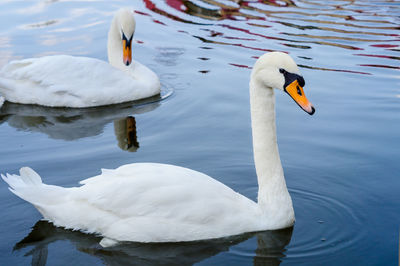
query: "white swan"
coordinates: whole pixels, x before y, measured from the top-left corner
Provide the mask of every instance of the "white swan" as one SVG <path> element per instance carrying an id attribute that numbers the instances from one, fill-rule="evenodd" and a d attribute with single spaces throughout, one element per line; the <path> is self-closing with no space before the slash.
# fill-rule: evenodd
<path id="1" fill-rule="evenodd" d="M 139 163 L 124 165 L 114 170 L 103 170 L 100 175 L 81 181 L 81 187 L 66 188 L 43 184 L 39 175 L 29 168 L 21 168 L 20 175 L 1 176 L 9 185 L 12 192 L 35 206 L 45 219 L 58 226 L 103 235 L 102 245 L 107 246 L 123 241 L 156 242 L 175 242 L 217 238 L 254 231 L 280 229 L 293 225 L 295 219 L 291 198 L 287 189 L 280 160 L 276 138 L 274 105 L 275 99 L 272 87 L 286 91 L 308 114 L 314 114 L 314 109 L 305 97 L 302 86 L 304 82 L 294 61 L 285 53 L 273 52 L 264 55 L 258 59 L 252 72 L 250 86 L 251 111 L 255 165 L 259 184 L 258 203 L 244 197 L 218 181 L 202 173 L 178 166 L 152 163 Z"/>
<path id="2" fill-rule="evenodd" d="M 13 61 L 3 67 L 0 71 L 0 96 L 4 96 L 7 101 L 25 104 L 35 104 L 53 107 L 88 107 L 106 105 L 137 100 L 159 94 L 160 90 L 160 83 L 156 74 L 144 65 L 131 59 L 131 48 L 133 36 L 135 29 L 135 21 L 133 11 L 126 9 L 120 9 L 116 13 L 112 21 L 108 36 L 108 55 L 109 63 L 93 58 L 62 55 L 50 56 Z"/>

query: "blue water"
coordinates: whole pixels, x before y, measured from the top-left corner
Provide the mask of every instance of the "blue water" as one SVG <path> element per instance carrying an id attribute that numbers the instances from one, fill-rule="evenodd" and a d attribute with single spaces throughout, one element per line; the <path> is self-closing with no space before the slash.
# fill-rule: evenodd
<path id="1" fill-rule="evenodd" d="M 248 87 L 250 71 L 257 57 L 270 50 L 286 51 L 296 60 L 306 81 L 305 92 L 317 110 L 313 117 L 304 113 L 284 93 L 277 93 L 277 128 L 279 148 L 285 175 L 296 213 L 296 223 L 293 228 L 274 232 L 265 232 L 226 239 L 180 244 L 146 245 L 133 243 L 108 249 L 99 248 L 98 237 L 61 229 L 40 221 L 41 217 L 34 207 L 11 194 L 4 183 L 0 183 L 0 236 L 0 265 L 130 265 L 177 264 L 228 265 L 397 265 L 399 260 L 400 195 L 400 35 L 400 4 L 392 1 L 251 1 L 207 0 L 122 1 L 0 1 L 0 67 L 11 60 L 54 54 L 82 55 L 106 60 L 107 31 L 114 11 L 120 7 L 130 6 L 136 10 L 137 27 L 132 57 L 154 70 L 160 77 L 163 87 L 163 99 L 154 99 L 109 107 L 73 110 L 44 108 L 6 103 L 0 110 L 0 172 L 16 173 L 21 166 L 29 166 L 36 170 L 46 183 L 68 187 L 77 186 L 80 180 L 98 174 L 101 168 L 115 168 L 123 164 L 149 161 L 180 165 L 204 172 L 256 201 L 257 185 L 252 153 Z M 134 126 L 127 136 L 126 129 L 128 124 Z"/>

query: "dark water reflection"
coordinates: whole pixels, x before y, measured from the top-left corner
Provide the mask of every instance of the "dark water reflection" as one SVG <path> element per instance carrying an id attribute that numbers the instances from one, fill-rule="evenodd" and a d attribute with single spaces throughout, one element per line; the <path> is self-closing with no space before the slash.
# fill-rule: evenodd
<path id="1" fill-rule="evenodd" d="M 59 241 L 68 241 L 72 243 L 79 252 L 83 252 L 99 258 L 107 265 L 191 265 L 213 256 L 219 253 L 228 251 L 230 247 L 247 240 L 253 237 L 257 237 L 257 247 L 255 251 L 254 265 L 279 265 L 284 254 L 285 248 L 289 243 L 292 235 L 293 228 L 282 230 L 243 234 L 243 235 L 214 240 L 179 243 L 152 244 L 130 243 L 121 244 L 113 247 L 103 248 L 98 244 L 101 238 L 91 235 L 84 234 L 77 231 L 67 230 L 57 227 L 45 221 L 38 221 L 28 235 L 14 246 L 14 251 L 19 250 L 25 253 L 25 256 L 32 256 L 32 266 L 47 265 L 47 258 L 49 255 L 48 247 L 53 243 Z"/>
<path id="2" fill-rule="evenodd" d="M 134 152 L 140 147 L 137 138 L 136 121 L 133 115 L 146 113 L 156 109 L 160 105 L 159 101 L 166 98 L 171 95 L 172 91 L 169 91 L 157 96 L 142 100 L 133 102 L 107 106 L 88 108 L 55 108 L 33 105 L 25 105 L 6 102 L 0 110 L 0 124 L 6 122 L 11 126 L 19 130 L 43 133 L 53 139 L 60 139 L 68 141 L 72 141 L 84 138 L 97 136 L 102 133 L 105 126 L 113 121 L 115 135 L 118 142 L 118 146 L 123 150 Z"/>

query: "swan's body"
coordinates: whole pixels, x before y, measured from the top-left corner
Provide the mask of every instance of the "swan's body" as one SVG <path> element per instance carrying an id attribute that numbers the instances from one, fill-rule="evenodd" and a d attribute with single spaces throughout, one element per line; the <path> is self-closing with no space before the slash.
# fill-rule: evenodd
<path id="1" fill-rule="evenodd" d="M 107 246 L 118 241 L 167 242 L 188 241 L 223 237 L 247 232 L 278 229 L 291 226 L 294 222 L 294 213 L 291 199 L 286 186 L 276 141 L 274 101 L 272 86 L 282 86 L 287 83 L 289 74 L 299 72 L 297 67 L 290 57 L 281 53 L 270 53 L 260 58 L 253 69 L 250 85 L 251 111 L 255 162 L 259 186 L 258 203 L 244 197 L 218 181 L 202 173 L 173 165 L 146 163 L 124 165 L 114 170 L 103 170 L 101 175 L 81 181 L 82 187 L 65 188 L 43 184 L 39 176 L 29 168 L 21 168 L 20 176 L 14 175 L 1 176 L 10 186 L 13 193 L 33 204 L 45 218 L 58 226 L 104 235 L 101 245 Z M 305 105 L 296 100 L 305 110 L 312 114 L 314 109 L 309 102 Z M 281 65 L 289 72 L 279 73 Z M 297 83 L 301 76 L 294 74 L 296 78 L 292 83 Z"/>
<path id="2" fill-rule="evenodd" d="M 108 53 L 109 63 L 94 58 L 60 55 L 12 61 L 0 70 L 0 93 L 7 101 L 25 104 L 35 104 L 53 107 L 89 107 L 113 104 L 146 98 L 160 93 L 160 83 L 156 74 L 145 66 L 131 59 L 131 44 L 135 26 L 135 22 L 132 11 L 122 9 L 117 12 L 111 24 L 108 40 Z M 125 34 L 131 37 L 127 44 Z"/>

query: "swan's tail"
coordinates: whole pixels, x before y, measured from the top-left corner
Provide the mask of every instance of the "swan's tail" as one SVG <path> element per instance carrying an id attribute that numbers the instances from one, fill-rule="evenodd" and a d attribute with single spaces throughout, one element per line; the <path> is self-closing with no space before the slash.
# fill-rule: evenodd
<path id="1" fill-rule="evenodd" d="M 19 188 L 23 188 L 31 186 L 36 186 L 41 185 L 43 184 L 40 176 L 32 169 L 28 167 L 24 167 L 20 169 L 20 176 L 7 174 L 4 177 L 3 173 L 1 176 L 4 181 L 9 185 L 11 190 L 18 190 Z"/>
<path id="2" fill-rule="evenodd" d="M 9 185 L 9 190 L 17 196 L 30 203 L 43 215 L 44 219 L 52 222 L 56 225 L 63 226 L 69 228 L 79 228 L 74 221 L 73 218 L 78 217 L 74 212 L 74 208 L 68 207 L 68 201 L 74 188 L 66 188 L 58 186 L 43 184 L 40 176 L 35 171 L 28 167 L 24 167 L 20 169 L 20 175 L 8 174 L 5 175 L 1 174 L 2 179 Z"/>
<path id="3" fill-rule="evenodd" d="M 6 182 L 9 186 L 10 191 L 21 198 L 35 205 L 36 200 L 35 198 L 35 194 L 37 195 L 43 189 L 39 188 L 44 185 L 42 182 L 41 178 L 35 171 L 28 167 L 24 167 L 20 169 L 20 175 L 16 175 L 8 174 L 5 175 L 1 174 L 2 179 Z"/>

